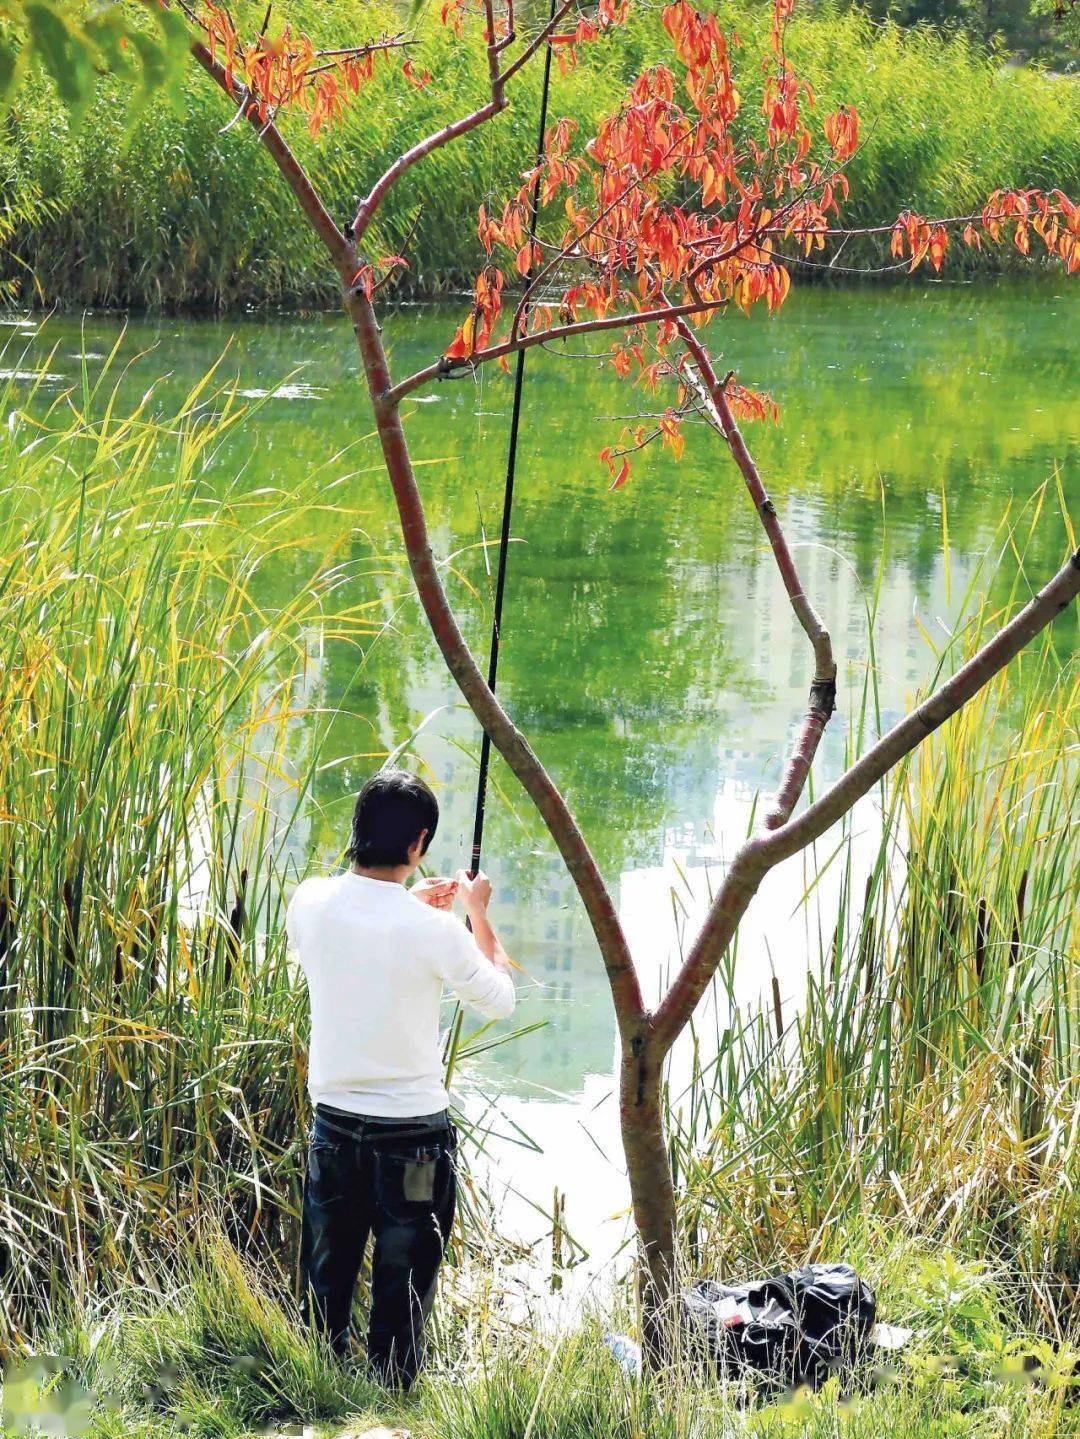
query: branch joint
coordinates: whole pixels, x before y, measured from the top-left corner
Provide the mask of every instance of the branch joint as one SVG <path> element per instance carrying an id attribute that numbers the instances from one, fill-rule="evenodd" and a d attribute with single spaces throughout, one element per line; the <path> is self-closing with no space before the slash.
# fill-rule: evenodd
<path id="1" fill-rule="evenodd" d="M 835 677 L 829 679 L 813 681 L 810 687 L 810 694 L 809 707 L 822 712 L 826 719 L 836 711 L 836 702 L 837 686 Z"/>

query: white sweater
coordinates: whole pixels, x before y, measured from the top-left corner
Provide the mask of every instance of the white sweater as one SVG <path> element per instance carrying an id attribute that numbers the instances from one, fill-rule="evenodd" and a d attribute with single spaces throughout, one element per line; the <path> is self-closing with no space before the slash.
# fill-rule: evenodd
<path id="1" fill-rule="evenodd" d="M 297 886 L 285 920 L 289 944 L 305 972 L 312 1012 L 308 1086 L 312 1100 L 351 1112 L 389 1118 L 405 1118 L 435 1113 L 447 1107 L 448 1097 L 442 1078 L 439 1023 L 443 984 L 489 1019 L 505 1018 L 514 1010 L 515 992 L 511 978 L 486 959 L 463 924 L 450 913 L 438 911 L 411 896 L 403 886 L 347 872 L 330 878 L 311 878 Z"/>

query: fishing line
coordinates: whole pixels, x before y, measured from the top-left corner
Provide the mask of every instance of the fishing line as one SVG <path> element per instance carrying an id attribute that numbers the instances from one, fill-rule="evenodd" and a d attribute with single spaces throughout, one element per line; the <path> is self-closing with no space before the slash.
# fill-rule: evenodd
<path id="1" fill-rule="evenodd" d="M 499 553 L 489 646 L 487 681 L 490 691 L 496 689 L 500 648 L 502 619 L 514 492 L 526 354 L 525 348 L 517 351 L 503 502 Z M 528 243 L 530 247 L 530 264 L 525 276 L 526 288 L 534 276 L 533 249 L 537 233 L 541 171 L 545 156 L 545 139 L 550 89 L 553 47 L 549 37 L 546 47 L 537 140 L 536 171 L 529 203 Z M 479 870 L 482 852 L 491 748 L 490 738 L 485 730 L 482 737 L 470 869 L 473 876 Z M 554 20 L 557 0 L 551 0 L 549 24 Z M 522 315 L 522 327 L 527 322 L 527 304 Z"/>

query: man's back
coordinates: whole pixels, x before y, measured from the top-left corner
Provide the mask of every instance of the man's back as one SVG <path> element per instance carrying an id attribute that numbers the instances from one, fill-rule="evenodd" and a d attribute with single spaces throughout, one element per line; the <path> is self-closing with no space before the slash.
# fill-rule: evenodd
<path id="1" fill-rule="evenodd" d="M 309 1088 L 313 1102 L 359 1114 L 398 1118 L 435 1113 L 446 1108 L 439 1041 L 440 1006 L 444 983 L 488 1018 L 509 1016 L 515 1004 L 512 980 L 483 957 L 471 936 L 457 919 L 420 902 L 401 884 L 348 872 L 333 877 L 308 879 L 295 891 L 287 916 L 288 936 L 307 977 L 311 1012 Z"/>

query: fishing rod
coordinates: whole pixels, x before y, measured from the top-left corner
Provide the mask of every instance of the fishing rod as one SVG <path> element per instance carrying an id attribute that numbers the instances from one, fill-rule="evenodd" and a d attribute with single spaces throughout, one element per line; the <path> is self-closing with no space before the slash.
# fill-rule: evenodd
<path id="1" fill-rule="evenodd" d="M 527 351 L 522 347 L 517 352 L 500 533 L 500 543 L 489 646 L 487 681 L 489 689 L 494 693 L 497 684 L 508 555 L 514 494 L 526 356 Z M 530 266 L 525 276 L 526 288 L 530 285 L 534 274 L 533 258 L 538 222 L 541 170 L 545 157 L 545 141 L 552 69 L 552 47 L 549 36 L 545 57 L 539 117 L 535 174 L 529 202 L 529 226 Z M 489 734 L 484 730 L 481 746 L 471 856 L 469 873 L 472 877 L 479 871 L 482 855 L 491 749 Z M 549 25 L 555 20 L 556 0 L 551 0 Z M 527 305 L 523 309 L 522 326 L 527 316 Z"/>

